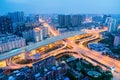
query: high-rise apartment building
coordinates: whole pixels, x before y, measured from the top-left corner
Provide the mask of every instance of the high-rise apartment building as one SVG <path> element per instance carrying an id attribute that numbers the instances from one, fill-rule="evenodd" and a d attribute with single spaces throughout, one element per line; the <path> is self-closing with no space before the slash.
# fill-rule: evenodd
<path id="1" fill-rule="evenodd" d="M 108 24 L 108 29 L 109 27 L 108 31 L 111 32 L 117 32 L 118 24 L 118 23 L 116 19 L 113 19 L 111 18 Z"/>
<path id="2" fill-rule="evenodd" d="M 43 40 L 43 38 L 42 29 L 38 27 L 34 28 L 33 32 L 34 36 L 34 40 L 35 42 L 39 42 L 39 41 Z"/>
<path id="3" fill-rule="evenodd" d="M 71 22 L 71 15 L 65 15 L 65 23 L 64 21 L 65 25 L 64 23 L 65 26 L 70 26 Z"/>
<path id="4" fill-rule="evenodd" d="M 77 26 L 81 24 L 82 20 L 82 16 L 80 15 L 72 15 L 72 21 L 71 19 L 72 26 Z"/>
<path id="5" fill-rule="evenodd" d="M 59 26 L 64 26 L 65 24 L 65 15 L 58 15 L 58 20 Z"/>
<path id="6" fill-rule="evenodd" d="M 114 40 L 114 45 L 116 48 L 119 44 L 120 46 L 120 34 L 116 34 Z"/>
<path id="7" fill-rule="evenodd" d="M 23 31 L 22 34 L 23 38 L 25 38 L 28 42 L 31 41 L 38 42 L 42 40 L 43 40 L 44 37 L 47 37 L 48 33 L 48 29 L 43 27 L 37 27 L 35 28 L 27 31 Z"/>
<path id="8" fill-rule="evenodd" d="M 0 32 L 3 33 L 13 33 L 13 29 L 11 19 L 6 16 L 0 16 Z"/>
<path id="9" fill-rule="evenodd" d="M 24 12 L 10 12 L 12 13 L 8 13 L 8 17 L 11 18 L 12 22 L 15 23 L 17 23 L 21 22 L 19 23 L 24 22 Z"/>

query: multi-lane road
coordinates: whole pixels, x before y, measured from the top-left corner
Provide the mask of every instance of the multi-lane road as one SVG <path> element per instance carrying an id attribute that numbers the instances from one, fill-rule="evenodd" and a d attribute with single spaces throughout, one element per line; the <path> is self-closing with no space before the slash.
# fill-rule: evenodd
<path id="1" fill-rule="evenodd" d="M 65 41 L 75 49 L 75 51 L 79 52 L 84 55 L 96 60 L 97 61 L 102 64 L 106 66 L 111 68 L 112 67 L 114 66 L 115 68 L 115 72 L 114 73 L 117 78 L 120 79 L 120 73 L 119 75 L 120 71 L 120 61 L 114 59 L 107 56 L 103 56 L 103 55 L 97 52 L 91 50 L 86 47 L 85 48 L 82 44 L 80 45 L 75 44 L 75 42 L 69 40 Z M 89 41 L 96 38 L 100 38 L 99 34 L 104 31 L 107 31 L 107 28 L 105 28 L 101 30 L 85 30 L 85 32 L 90 33 L 96 37 L 92 38 L 87 38 L 89 39 L 82 42 Z M 52 26 L 49 25 L 49 27 L 47 23 L 44 24 L 47 24 L 47 26 L 43 24 L 43 26 L 44 26 L 48 27 L 52 29 Z M 57 32 L 57 31 L 52 32 L 57 35 L 58 35 Z"/>
<path id="2" fill-rule="evenodd" d="M 73 47 L 74 48 L 70 50 L 70 49 L 65 50 L 61 48 L 57 50 L 50 52 L 46 54 L 40 56 L 43 58 L 43 59 L 49 56 L 55 56 L 59 54 L 64 52 L 69 51 L 77 52 L 79 54 L 71 54 L 73 53 L 69 54 L 75 57 L 78 58 L 84 57 L 82 58 L 84 58 L 88 61 L 95 65 L 99 65 L 100 66 L 104 69 L 107 68 L 105 67 L 106 66 L 109 67 L 113 67 L 114 65 L 115 69 L 114 75 L 117 79 L 118 77 L 118 80 L 120 79 L 120 75 L 117 73 L 115 72 L 120 72 L 120 61 L 114 59 L 107 56 L 104 56 L 97 52 L 91 50 L 84 46 L 83 47 L 83 43 L 94 39 L 100 38 L 99 33 L 107 30 L 106 27 L 105 29 L 96 31 L 91 31 L 93 30 L 89 31 L 85 31 L 91 34 L 93 35 L 90 37 L 88 37 L 84 39 L 80 40 L 80 44 L 76 44 L 75 41 L 74 41 L 70 39 L 65 39 L 65 44 L 67 43 L 69 45 Z M 40 21 L 45 28 L 46 26 L 53 35 L 54 36 L 58 36 L 60 33 L 51 26 L 44 21 L 45 20 L 40 19 Z M 9 59 L 8 64 L 12 65 L 11 64 L 15 66 L 11 66 L 11 68 L 13 67 L 15 68 L 19 68 L 16 66 L 22 67 L 22 65 L 20 66 L 17 64 L 12 63 L 11 59 L 10 61 Z M 33 63 L 29 63 L 31 64 L 28 64 L 28 66 L 32 66 Z M 98 62 L 96 62 L 90 59 L 93 59 L 97 61 Z M 104 64 L 102 65 L 100 64 Z M 104 65 L 105 65 L 105 66 L 102 66 Z"/>

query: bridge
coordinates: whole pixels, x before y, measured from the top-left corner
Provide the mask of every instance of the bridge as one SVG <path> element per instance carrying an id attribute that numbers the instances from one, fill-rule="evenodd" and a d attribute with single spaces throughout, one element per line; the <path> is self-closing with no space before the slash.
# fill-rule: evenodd
<path id="1" fill-rule="evenodd" d="M 11 51 L 1 54 L 0 55 L 0 61 L 3 60 L 10 58 L 14 56 L 19 55 L 19 54 L 27 51 L 28 53 L 30 51 L 38 48 L 49 44 L 63 39 L 77 35 L 81 34 L 85 34 L 85 32 L 77 31 L 72 31 L 74 32 L 69 32 L 62 34 L 59 35 L 54 37 L 50 38 L 47 39 L 34 44 L 27 46 L 17 49 Z"/>

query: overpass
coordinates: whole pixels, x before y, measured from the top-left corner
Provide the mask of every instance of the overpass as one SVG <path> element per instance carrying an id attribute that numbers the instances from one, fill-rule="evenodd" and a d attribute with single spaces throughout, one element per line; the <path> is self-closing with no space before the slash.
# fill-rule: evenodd
<path id="1" fill-rule="evenodd" d="M 85 34 L 85 32 L 75 31 L 71 32 L 69 32 L 62 34 L 59 35 L 54 37 L 50 38 L 47 39 L 34 44 L 27 46 L 17 49 L 11 51 L 1 54 L 0 55 L 0 61 L 3 60 L 10 58 L 14 56 L 19 55 L 19 54 L 27 51 L 28 53 L 30 51 L 38 48 L 49 44 L 63 39 L 77 35 L 81 34 Z"/>

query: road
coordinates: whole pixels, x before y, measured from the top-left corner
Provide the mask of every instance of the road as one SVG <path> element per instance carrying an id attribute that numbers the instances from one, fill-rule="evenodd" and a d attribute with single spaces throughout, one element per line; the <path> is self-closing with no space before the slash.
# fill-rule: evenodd
<path id="1" fill-rule="evenodd" d="M 84 42 L 92 40 L 100 37 L 99 34 L 99 33 L 108 30 L 106 29 L 98 31 L 85 31 L 91 33 L 92 33 L 93 36 L 86 39 L 80 40 L 81 42 L 82 43 L 78 45 L 74 42 L 76 41 L 72 41 L 68 39 L 67 38 L 65 42 L 69 45 L 73 47 L 73 49 L 71 50 L 61 50 L 61 52 L 60 51 L 58 52 L 57 50 L 51 53 L 50 51 L 48 54 L 45 54 L 40 57 L 44 59 L 47 57 L 50 56 L 55 56 L 61 53 L 67 51 L 73 51 L 78 53 L 77 55 L 75 54 L 70 54 L 73 56 L 77 58 L 82 57 L 86 59 L 88 61 L 95 65 L 100 65 L 104 70 L 105 68 L 104 66 L 99 64 L 100 62 L 101 64 L 105 64 L 103 65 L 110 67 L 114 66 L 115 68 L 116 73 L 115 71 L 114 74 L 113 72 L 114 78 L 118 79 L 116 78 L 120 79 L 120 75 L 117 73 L 116 72 L 120 72 L 120 61 L 118 61 L 114 59 L 107 56 L 104 56 L 97 52 L 91 50 L 86 47 L 83 46 L 83 44 Z M 48 27 L 49 31 L 55 36 L 58 36 L 59 34 L 59 32 L 57 31 L 51 26 L 42 20 L 40 20 L 40 21 L 44 27 Z M 90 59 L 93 59 L 99 62 L 99 63 L 98 63 L 97 63 Z M 29 66 L 33 64 L 33 63 L 27 65 L 29 65 Z M 85 57 L 86 56 L 88 57 Z"/>
<path id="2" fill-rule="evenodd" d="M 115 71 L 117 71 L 113 73 L 119 75 L 114 77 L 118 77 L 116 78 L 120 79 L 120 75 L 116 73 L 116 72 L 120 72 L 120 61 L 114 59 L 107 56 L 104 56 L 97 52 L 90 50 L 82 45 L 82 44 L 78 46 L 78 45 L 73 42 L 69 40 L 67 40 L 67 43 L 72 46 L 75 50 L 75 51 L 80 52 L 80 53 L 85 55 L 91 58 L 96 60 L 101 63 L 109 67 L 113 67 L 114 65 L 115 69 Z M 104 30 L 96 30 L 98 31 L 95 30 L 91 31 L 93 30 L 87 31 L 85 32 L 91 33 L 96 37 L 94 38 L 99 38 L 100 37 L 99 34 L 104 31 L 107 31 L 107 28 L 102 29 Z M 48 26 L 44 25 L 45 26 L 50 28 L 51 27 L 52 30 L 52 26 Z M 56 31 L 52 32 L 57 35 L 57 32 Z M 91 38 L 89 39 L 88 40 L 88 41 L 92 39 Z M 47 22 L 46 24 L 48 25 Z"/>

